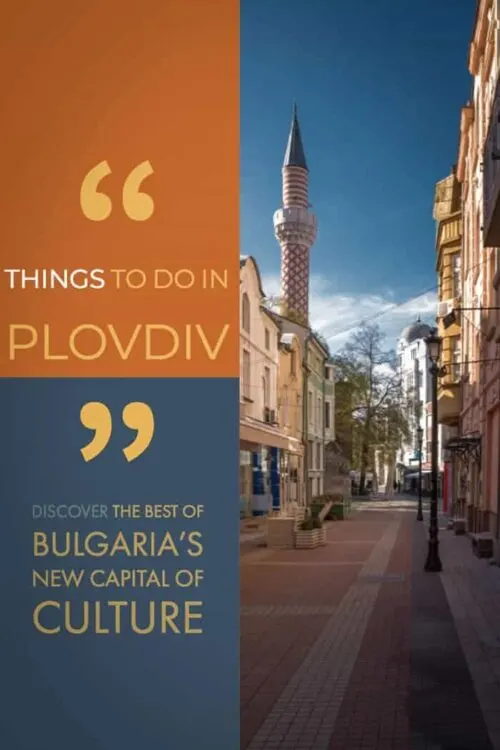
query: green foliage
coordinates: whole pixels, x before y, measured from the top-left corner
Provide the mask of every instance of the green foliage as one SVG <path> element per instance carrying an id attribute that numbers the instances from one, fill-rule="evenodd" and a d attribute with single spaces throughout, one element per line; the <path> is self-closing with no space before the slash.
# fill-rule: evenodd
<path id="1" fill-rule="evenodd" d="M 282 299 L 278 296 L 269 296 L 263 300 L 263 305 L 273 311 L 278 311 L 287 319 L 309 330 L 311 334 L 315 337 L 320 344 L 330 356 L 330 351 L 328 343 L 325 337 L 320 333 L 309 328 L 309 322 L 303 314 L 283 304 Z"/>
<path id="2" fill-rule="evenodd" d="M 309 516 L 301 522 L 300 526 L 300 530 L 307 531 L 311 531 L 315 528 L 314 525 L 314 521 L 312 516 Z"/>
<path id="3" fill-rule="evenodd" d="M 334 358 L 338 385 L 336 391 L 336 426 L 337 438 L 340 443 L 349 436 L 352 467 L 361 472 L 360 488 L 363 492 L 366 471 L 373 466 L 375 449 L 382 448 L 389 455 L 395 454 L 408 434 L 407 406 L 404 402 L 402 388 L 396 369 L 396 359 L 393 351 L 384 349 L 384 335 L 377 324 L 363 324 L 351 337 L 344 347 Z"/>
<path id="4" fill-rule="evenodd" d="M 323 525 L 321 521 L 318 516 L 311 515 L 305 519 L 300 525 L 300 530 L 309 531 L 322 528 Z"/>

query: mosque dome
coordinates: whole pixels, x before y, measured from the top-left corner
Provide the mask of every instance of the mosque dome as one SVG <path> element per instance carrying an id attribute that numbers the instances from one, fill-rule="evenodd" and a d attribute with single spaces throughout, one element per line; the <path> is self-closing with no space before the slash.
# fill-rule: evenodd
<path id="1" fill-rule="evenodd" d="M 431 333 L 432 329 L 429 325 L 421 322 L 420 318 L 418 318 L 417 321 L 411 324 L 404 329 L 401 335 L 401 340 L 407 342 L 405 343 L 410 344 L 418 340 L 424 339 Z"/>

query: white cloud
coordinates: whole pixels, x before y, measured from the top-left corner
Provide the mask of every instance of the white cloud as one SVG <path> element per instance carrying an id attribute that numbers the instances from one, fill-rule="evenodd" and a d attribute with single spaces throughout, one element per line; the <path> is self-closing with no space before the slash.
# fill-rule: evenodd
<path id="1" fill-rule="evenodd" d="M 401 305 L 394 307 L 394 292 L 388 291 L 384 294 L 363 295 L 351 293 L 341 294 L 332 291 L 328 280 L 320 276 L 312 276 L 310 283 L 310 310 L 311 326 L 327 339 L 333 352 L 342 347 L 354 329 L 364 320 L 377 322 L 387 337 L 387 348 L 393 348 L 404 327 L 412 323 L 420 316 L 422 320 L 432 325 L 435 323 L 437 298 L 435 292 L 428 292 Z M 263 285 L 265 292 L 268 296 L 280 296 L 279 276 L 264 276 Z"/>

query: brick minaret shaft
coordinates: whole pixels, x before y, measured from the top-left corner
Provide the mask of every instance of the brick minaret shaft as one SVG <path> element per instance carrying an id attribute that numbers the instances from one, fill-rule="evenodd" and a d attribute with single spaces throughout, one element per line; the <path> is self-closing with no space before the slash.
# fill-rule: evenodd
<path id="1" fill-rule="evenodd" d="M 305 157 L 297 115 L 296 107 L 294 104 L 292 120 L 282 171 L 283 196 L 283 207 L 276 211 L 273 218 L 275 235 L 281 247 L 281 314 L 305 325 L 309 325 L 309 252 L 316 238 L 316 217 L 309 212 L 308 189 L 308 169 Z"/>

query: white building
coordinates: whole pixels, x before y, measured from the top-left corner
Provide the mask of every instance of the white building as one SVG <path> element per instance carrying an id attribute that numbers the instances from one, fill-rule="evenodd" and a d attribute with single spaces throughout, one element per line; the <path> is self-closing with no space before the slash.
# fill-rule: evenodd
<path id="1" fill-rule="evenodd" d="M 419 320 L 406 327 L 403 331 L 397 345 L 398 369 L 401 379 L 404 399 L 407 403 L 410 432 L 410 440 L 403 445 L 397 457 L 400 473 L 405 475 L 405 489 L 415 489 L 417 485 L 419 461 L 417 428 L 423 429 L 422 457 L 423 486 L 427 491 L 430 487 L 430 480 L 432 449 L 432 389 L 429 358 L 425 339 L 431 332 L 431 327 Z M 442 446 L 446 428 L 442 425 L 438 425 L 438 468 L 441 473 L 443 468 Z"/>

